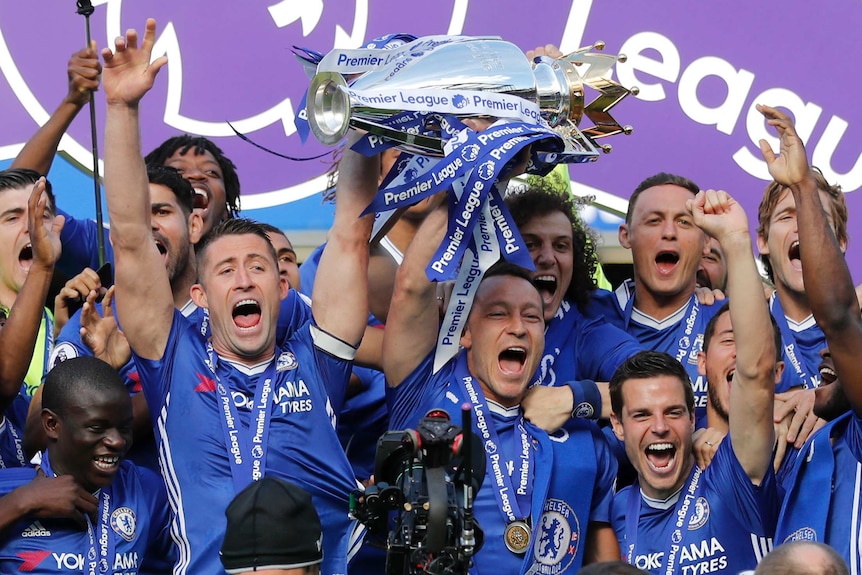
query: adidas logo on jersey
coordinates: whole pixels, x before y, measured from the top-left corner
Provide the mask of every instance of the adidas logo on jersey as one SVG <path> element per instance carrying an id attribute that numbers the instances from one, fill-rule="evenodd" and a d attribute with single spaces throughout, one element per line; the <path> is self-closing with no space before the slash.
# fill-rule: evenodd
<path id="1" fill-rule="evenodd" d="M 24 530 L 21 535 L 23 537 L 49 537 L 52 535 L 51 531 L 45 528 L 39 521 L 35 521 Z"/>

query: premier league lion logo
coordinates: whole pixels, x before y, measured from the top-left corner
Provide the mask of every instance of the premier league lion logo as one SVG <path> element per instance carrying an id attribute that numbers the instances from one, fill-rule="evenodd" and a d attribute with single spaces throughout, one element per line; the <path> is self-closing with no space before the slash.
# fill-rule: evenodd
<path id="1" fill-rule="evenodd" d="M 461 156 L 466 162 L 471 162 L 475 161 L 478 157 L 479 153 L 479 146 L 475 144 L 469 144 L 463 146 L 460 150 Z"/>
<path id="2" fill-rule="evenodd" d="M 477 168 L 477 172 L 480 178 L 484 180 L 491 180 L 494 176 L 495 162 L 490 160 L 481 165 Z"/>
<path id="3" fill-rule="evenodd" d="M 461 95 L 454 95 L 452 98 L 452 102 L 455 107 L 459 109 L 463 108 L 468 105 L 468 100 L 465 96 Z"/>

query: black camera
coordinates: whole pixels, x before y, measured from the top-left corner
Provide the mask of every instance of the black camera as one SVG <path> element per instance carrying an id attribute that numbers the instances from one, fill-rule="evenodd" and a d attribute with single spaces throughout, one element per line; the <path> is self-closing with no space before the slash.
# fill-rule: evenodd
<path id="1" fill-rule="evenodd" d="M 446 575 L 465 575 L 468 571 L 473 554 L 481 548 L 484 536 L 473 516 L 473 501 L 484 477 L 485 459 L 479 438 L 452 423 L 447 412 L 433 409 L 420 421 L 415 430 L 389 431 L 378 440 L 375 465 L 375 485 L 351 493 L 351 515 L 369 529 L 365 542 L 386 548 L 386 575 L 419 574 Z M 462 427 L 470 430 L 470 410 L 464 409 Z"/>

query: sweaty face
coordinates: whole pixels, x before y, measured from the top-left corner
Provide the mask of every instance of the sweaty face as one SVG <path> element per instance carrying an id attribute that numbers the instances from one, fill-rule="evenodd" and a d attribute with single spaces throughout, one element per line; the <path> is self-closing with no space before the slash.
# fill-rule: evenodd
<path id="1" fill-rule="evenodd" d="M 559 211 L 555 211 L 548 214 L 535 216 L 519 229 L 536 267 L 534 281 L 540 292 L 544 306 L 544 318 L 546 322 L 550 321 L 557 312 L 571 283 L 574 258 L 573 251 L 572 226 L 565 214 Z"/>
<path id="2" fill-rule="evenodd" d="M 169 277 L 171 281 L 183 274 L 191 263 L 191 245 L 189 237 L 188 219 L 177 202 L 175 194 L 169 189 L 164 186 L 150 184 L 150 190 L 152 213 L 151 222 L 153 238 L 165 264 Z"/>
<path id="3" fill-rule="evenodd" d="M 613 429 L 617 437 L 624 442 L 627 455 L 638 473 L 641 488 L 647 496 L 658 499 L 666 499 L 683 485 L 693 464 L 692 451 L 692 436 L 694 429 L 694 415 L 687 410 L 683 385 L 690 385 L 675 377 L 663 375 L 648 379 L 632 379 L 625 381 L 622 388 L 623 406 L 621 414 L 612 416 Z"/>
<path id="4" fill-rule="evenodd" d="M 267 240 L 255 234 L 222 236 L 209 244 L 199 265 L 201 282 L 192 287 L 192 298 L 198 306 L 208 308 L 211 320 L 213 348 L 221 357 L 251 365 L 267 359 L 274 353 L 275 329 L 281 300 L 286 294 L 288 289 L 286 280 L 280 277 L 278 267 L 271 253 L 272 247 Z"/>
<path id="5" fill-rule="evenodd" d="M 757 241 L 760 253 L 768 256 L 773 272 L 774 283 L 779 290 L 786 290 L 792 293 L 803 294 L 804 290 L 800 254 L 795 201 L 790 190 L 784 190 L 769 219 L 769 227 L 766 233 L 766 237 L 759 235 Z M 820 191 L 820 198 L 830 226 L 834 233 L 835 227 L 830 198 L 826 192 Z"/>
<path id="6" fill-rule="evenodd" d="M 631 223 L 620 226 L 620 244 L 632 250 L 635 277 L 644 288 L 657 299 L 667 299 L 692 293 L 705 242 L 705 235 L 694 223 L 686 207 L 686 201 L 694 197 L 691 191 L 676 185 L 667 184 L 645 189 L 636 200 Z"/>
<path id="7" fill-rule="evenodd" d="M 80 394 L 74 397 L 62 416 L 57 416 L 53 423 L 43 415 L 48 436 L 52 440 L 49 448 L 52 464 L 56 473 L 72 475 L 83 488 L 91 492 L 110 484 L 132 442 L 132 406 L 128 395 L 120 391 L 104 393 L 82 387 Z"/>
<path id="8" fill-rule="evenodd" d="M 33 186 L 29 185 L 25 188 L 0 191 L 0 249 L 0 301 L 10 307 L 24 283 L 33 261 L 33 256 L 28 227 L 28 202 Z M 44 222 L 45 226 L 50 229 L 54 216 L 46 212 Z"/>
<path id="9" fill-rule="evenodd" d="M 276 252 L 279 271 L 280 275 L 286 279 L 290 287 L 298 291 L 300 290 L 300 276 L 296 253 L 288 239 L 283 234 L 277 233 L 270 233 L 268 236 Z"/>
<path id="10" fill-rule="evenodd" d="M 227 216 L 226 197 L 225 187 L 222 170 L 215 158 L 210 152 L 206 151 L 201 154 L 195 154 L 194 148 L 190 148 L 185 154 L 181 154 L 179 149 L 164 162 L 166 166 L 173 167 L 186 179 L 191 183 L 195 191 L 195 211 L 200 214 L 204 223 L 202 235 L 208 233 L 212 227 Z"/>
<path id="11" fill-rule="evenodd" d="M 536 289 L 526 279 L 509 276 L 494 276 L 483 281 L 479 288 L 461 343 L 467 351 L 468 365 L 473 376 L 478 379 L 487 398 L 507 407 L 519 404 L 537 367 L 544 347 L 544 325 L 541 299 Z"/>
<path id="12" fill-rule="evenodd" d="M 733 376 L 736 369 L 736 346 L 729 312 L 725 311 L 716 321 L 715 330 L 709 342 L 707 351 L 698 356 L 698 368 L 702 375 L 707 375 L 709 401 L 715 410 L 724 420 L 728 422 L 729 394 Z"/>

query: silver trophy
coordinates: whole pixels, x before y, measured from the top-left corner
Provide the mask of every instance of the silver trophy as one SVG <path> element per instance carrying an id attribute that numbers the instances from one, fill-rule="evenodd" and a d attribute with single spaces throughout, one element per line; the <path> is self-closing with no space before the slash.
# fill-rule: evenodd
<path id="1" fill-rule="evenodd" d="M 556 59 L 541 57 L 532 63 L 516 45 L 499 39 L 459 37 L 455 41 L 427 49 L 422 38 L 404 48 L 382 67 L 366 72 L 350 83 L 339 72 L 320 72 L 312 78 L 307 99 L 308 121 L 312 132 L 321 143 L 335 145 L 351 126 L 397 143 L 399 148 L 429 156 L 443 156 L 444 139 L 433 130 L 405 130 L 393 125 L 392 118 L 407 110 L 422 110 L 415 103 L 428 104 L 428 112 L 445 112 L 464 117 L 482 115 L 498 117 L 512 117 L 507 110 L 514 110 L 511 96 L 526 101 L 565 142 L 565 150 L 549 159 L 549 163 L 577 163 L 597 160 L 598 150 L 609 152 L 611 146 L 595 144 L 596 139 L 620 133 L 631 133 L 631 127 L 620 125 L 608 111 L 630 93 L 637 93 L 637 88 L 627 89 L 610 79 L 610 73 L 617 57 L 594 52 L 604 48 L 602 42 Z M 477 93 L 510 98 L 499 107 L 474 108 L 464 113 L 450 105 L 462 93 L 472 94 L 474 101 L 483 100 Z M 591 88 L 600 94 L 585 106 L 585 88 Z M 446 102 L 450 109 L 440 109 L 435 102 Z M 592 122 L 593 126 L 581 126 L 584 116 Z M 414 104 L 399 107 L 399 98 Z"/>

